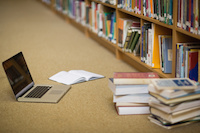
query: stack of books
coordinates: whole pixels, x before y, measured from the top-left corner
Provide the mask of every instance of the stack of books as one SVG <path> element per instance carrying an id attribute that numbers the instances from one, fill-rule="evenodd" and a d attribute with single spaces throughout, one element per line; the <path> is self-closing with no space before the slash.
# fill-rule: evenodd
<path id="1" fill-rule="evenodd" d="M 150 114 L 148 102 L 150 97 L 150 96 L 148 92 L 148 84 L 149 84 L 151 80 L 149 79 L 155 79 L 160 77 L 156 74 L 158 73 L 150 72 L 115 72 L 114 75 L 114 77 L 109 79 L 108 87 L 112 90 L 113 94 L 113 101 L 115 104 L 116 109 L 118 114 L 120 115 L 124 115 L 143 114 Z"/>
<path id="2" fill-rule="evenodd" d="M 188 78 L 171 78 L 167 79 L 153 79 L 151 84 L 149 84 L 148 89 L 151 96 L 149 102 L 150 109 L 151 115 L 149 116 L 148 117 L 150 121 L 162 127 L 169 129 L 186 125 L 196 122 L 200 122 L 200 86 L 197 86 L 194 81 L 193 81 Z"/>

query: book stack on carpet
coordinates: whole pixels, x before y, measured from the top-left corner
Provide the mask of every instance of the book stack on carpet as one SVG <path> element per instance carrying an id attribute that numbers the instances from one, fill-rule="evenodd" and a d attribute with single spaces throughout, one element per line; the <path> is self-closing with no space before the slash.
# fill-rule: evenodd
<path id="1" fill-rule="evenodd" d="M 148 86 L 151 80 L 151 79 L 155 79 L 160 77 L 156 74 L 158 73 L 150 72 L 115 72 L 113 78 L 110 78 L 109 81 L 108 85 L 111 90 L 112 90 L 113 94 L 113 101 L 115 105 L 117 112 L 120 115 L 124 115 L 143 114 L 150 114 L 148 102 L 150 97 L 150 96 L 148 92 Z"/>
<path id="2" fill-rule="evenodd" d="M 177 127 L 184 126 L 192 123 L 199 122 L 200 122 L 200 86 L 196 85 L 196 83 L 188 78 L 170 78 L 168 79 L 153 79 L 151 84 L 149 84 L 148 89 L 151 96 L 149 101 L 150 111 L 151 113 L 149 117 L 148 115 L 148 119 L 152 122 L 160 126 L 165 128 L 170 129 Z"/>

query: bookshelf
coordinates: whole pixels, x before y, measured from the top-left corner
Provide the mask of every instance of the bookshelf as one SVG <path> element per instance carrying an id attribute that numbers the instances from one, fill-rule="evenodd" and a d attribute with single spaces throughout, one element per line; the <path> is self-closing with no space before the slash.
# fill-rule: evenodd
<path id="1" fill-rule="evenodd" d="M 94 2 L 98 4 L 100 4 L 108 10 L 111 10 L 116 12 L 116 24 L 118 28 L 118 19 L 121 18 L 126 17 L 131 19 L 135 19 L 139 20 L 141 26 L 143 26 L 145 22 L 149 22 L 154 24 L 158 27 L 164 31 L 167 31 L 172 37 L 172 73 L 168 74 L 163 73 L 160 68 L 153 68 L 145 63 L 141 61 L 141 57 L 139 56 L 134 56 L 134 54 L 125 52 L 117 45 L 118 39 L 118 32 L 116 29 L 116 44 L 113 43 L 102 37 L 100 37 L 89 28 L 86 26 L 84 26 L 78 22 L 74 19 L 65 14 L 64 14 L 60 11 L 56 10 L 55 6 L 56 0 L 49 0 L 51 4 L 45 4 L 47 3 L 43 1 L 45 0 L 40 0 L 42 3 L 62 18 L 66 20 L 66 22 L 71 24 L 77 28 L 81 31 L 86 35 L 86 37 L 93 39 L 106 48 L 114 54 L 115 54 L 116 58 L 124 61 L 140 71 L 146 72 L 148 71 L 157 72 L 160 77 L 167 78 L 174 78 L 176 74 L 176 68 L 175 70 L 176 64 L 176 43 L 194 42 L 198 42 L 200 39 L 200 35 L 194 34 L 183 29 L 178 27 L 177 25 L 178 13 L 178 0 L 174 0 L 173 3 L 173 24 L 171 25 L 161 22 L 159 20 L 145 16 L 143 13 L 143 0 L 140 0 L 141 10 L 141 14 L 140 14 L 133 12 L 120 8 L 118 8 L 117 4 L 116 5 L 112 5 L 107 3 L 96 0 L 85 0 L 85 5 Z M 133 3 L 136 0 L 132 0 Z M 62 0 L 59 1 L 62 2 Z M 141 51 L 141 46 L 140 49 Z"/>

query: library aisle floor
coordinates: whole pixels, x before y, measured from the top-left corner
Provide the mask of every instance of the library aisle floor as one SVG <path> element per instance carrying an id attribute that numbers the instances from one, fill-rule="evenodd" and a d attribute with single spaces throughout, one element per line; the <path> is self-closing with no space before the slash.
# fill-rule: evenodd
<path id="1" fill-rule="evenodd" d="M 0 68 L 0 133 L 7 133 L 67 133 L 65 132 L 75 133 L 79 132 L 94 133 L 98 132 L 105 133 L 131 132 L 138 133 L 136 132 L 144 133 L 148 132 L 177 133 L 199 132 L 200 128 L 200 124 L 199 123 L 171 130 L 170 131 L 162 128 L 148 121 L 147 115 L 142 115 L 120 116 L 117 114 L 112 100 L 112 93 L 108 87 L 108 78 L 112 77 L 114 71 L 130 72 L 137 71 L 127 64 L 120 60 L 117 60 L 113 54 L 103 47 L 91 39 L 86 37 L 84 34 L 66 22 L 39 2 L 35 0 L 0 0 L 0 62 L 2 62 L 8 58 L 21 51 L 23 52 L 29 68 L 35 83 L 56 84 L 60 84 L 47 79 L 57 72 L 64 70 L 66 71 L 78 69 L 85 70 L 104 75 L 105 78 L 96 80 L 73 85 L 70 91 L 62 98 L 60 102 L 56 104 L 38 103 L 29 103 L 17 102 L 10 87 L 2 66 Z"/>

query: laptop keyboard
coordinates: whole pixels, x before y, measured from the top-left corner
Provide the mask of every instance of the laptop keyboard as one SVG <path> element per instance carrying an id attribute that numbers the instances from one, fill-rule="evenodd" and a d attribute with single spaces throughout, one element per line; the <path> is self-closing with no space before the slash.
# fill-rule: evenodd
<path id="1" fill-rule="evenodd" d="M 36 88 L 32 90 L 29 94 L 24 97 L 26 98 L 40 98 L 52 87 L 50 86 L 37 86 Z"/>

